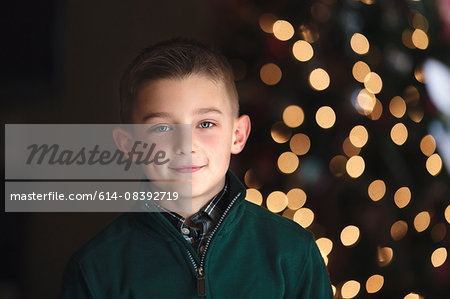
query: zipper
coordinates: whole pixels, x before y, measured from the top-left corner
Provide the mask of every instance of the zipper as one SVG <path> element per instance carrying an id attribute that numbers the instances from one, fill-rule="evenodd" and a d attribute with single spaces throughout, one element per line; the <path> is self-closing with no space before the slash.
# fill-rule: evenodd
<path id="1" fill-rule="evenodd" d="M 233 199 L 227 207 L 219 220 L 217 224 L 214 228 L 209 237 L 206 241 L 205 248 L 201 257 L 199 265 L 198 266 L 190 251 L 186 246 L 186 251 L 189 258 L 193 266 L 196 273 L 197 283 L 197 296 L 206 296 L 206 287 L 205 274 L 204 263 L 206 255 L 208 249 L 212 239 L 215 234 L 226 216 L 236 200 L 240 196 L 241 192 L 239 192 Z"/>

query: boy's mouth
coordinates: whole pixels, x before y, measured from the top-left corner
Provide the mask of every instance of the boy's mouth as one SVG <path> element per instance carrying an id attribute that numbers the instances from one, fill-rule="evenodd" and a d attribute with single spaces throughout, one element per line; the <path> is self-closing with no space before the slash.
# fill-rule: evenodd
<path id="1" fill-rule="evenodd" d="M 196 172 L 200 170 L 206 166 L 202 165 L 204 166 L 200 166 L 192 165 L 193 166 L 188 166 L 172 167 L 168 167 L 171 169 L 181 173 L 191 173 Z"/>

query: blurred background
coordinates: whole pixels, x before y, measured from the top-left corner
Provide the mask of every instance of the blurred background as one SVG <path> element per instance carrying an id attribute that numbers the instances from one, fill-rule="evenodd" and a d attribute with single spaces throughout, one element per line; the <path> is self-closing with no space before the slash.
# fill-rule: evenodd
<path id="1" fill-rule="evenodd" d="M 159 41 L 178 36 L 195 37 L 219 47 L 229 59 L 234 69 L 241 103 L 241 113 L 249 114 L 252 120 L 252 133 L 244 152 L 233 158 L 231 168 L 245 183 L 248 189 L 247 199 L 285 217 L 291 218 L 314 234 L 327 266 L 336 298 L 450 298 L 450 264 L 448 256 L 450 240 L 450 1 L 376 0 L 265 0 L 120 1 L 52 0 L 32 1 L 9 2 L 1 8 L 0 17 L 3 45 L 0 49 L 1 118 L 4 124 L 63 123 L 119 123 L 118 82 L 125 67 L 142 48 Z M 120 214 L 113 213 L 6 213 L 2 211 L 0 222 L 1 232 L 0 298 L 56 298 L 59 292 L 63 270 L 71 254 Z"/>

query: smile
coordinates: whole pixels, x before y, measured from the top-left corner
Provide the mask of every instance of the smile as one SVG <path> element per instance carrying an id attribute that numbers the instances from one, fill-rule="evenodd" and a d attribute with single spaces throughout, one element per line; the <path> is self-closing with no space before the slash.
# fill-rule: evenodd
<path id="1" fill-rule="evenodd" d="M 181 173 L 193 173 L 198 171 L 205 167 L 206 166 L 184 166 L 180 167 L 175 167 L 177 168 L 168 167 L 171 169 Z"/>

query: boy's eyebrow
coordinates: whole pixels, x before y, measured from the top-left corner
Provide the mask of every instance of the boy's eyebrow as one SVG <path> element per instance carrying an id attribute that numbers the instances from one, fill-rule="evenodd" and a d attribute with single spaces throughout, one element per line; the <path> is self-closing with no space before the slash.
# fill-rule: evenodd
<path id="1" fill-rule="evenodd" d="M 171 116 L 171 114 L 166 112 L 152 112 L 154 113 L 150 113 L 144 116 L 143 120 L 146 120 L 152 118 L 167 118 Z"/>
<path id="2" fill-rule="evenodd" d="M 220 110 L 214 107 L 209 107 L 207 108 L 201 108 L 194 111 L 195 114 L 204 114 L 212 112 L 220 114 L 222 114 L 224 113 Z"/>

